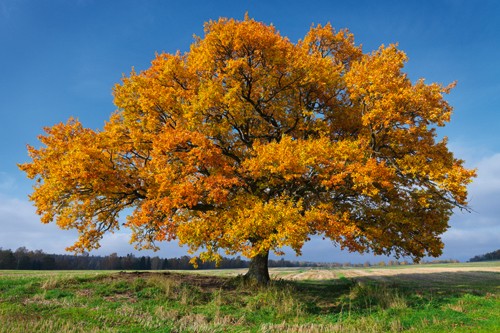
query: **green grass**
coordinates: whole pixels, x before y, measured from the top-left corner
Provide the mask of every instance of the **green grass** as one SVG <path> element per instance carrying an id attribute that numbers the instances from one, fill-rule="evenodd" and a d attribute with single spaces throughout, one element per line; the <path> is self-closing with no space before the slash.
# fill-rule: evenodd
<path id="1" fill-rule="evenodd" d="M 399 274 L 384 277 L 368 276 L 349 278 L 349 269 L 331 269 L 337 278 L 325 280 L 304 280 L 294 281 L 276 280 L 267 288 L 246 284 L 234 274 L 242 271 L 205 271 L 200 274 L 164 272 L 155 273 L 137 272 L 68 272 L 0 271 L 0 332 L 255 332 L 500 332 L 500 273 L 491 271 L 471 271 L 418 274 L 411 272 L 412 266 L 404 266 Z M 276 269 L 273 276 L 279 276 L 280 270 Z"/>

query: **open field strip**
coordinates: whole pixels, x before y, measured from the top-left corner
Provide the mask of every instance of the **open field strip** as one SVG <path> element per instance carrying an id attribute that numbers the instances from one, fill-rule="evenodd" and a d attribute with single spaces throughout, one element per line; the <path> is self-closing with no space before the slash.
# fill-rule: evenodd
<path id="1" fill-rule="evenodd" d="M 314 268 L 310 269 L 297 269 L 279 268 L 271 269 L 271 274 L 277 277 L 288 280 L 310 280 L 308 279 L 321 280 L 334 279 L 343 276 L 349 278 L 364 278 L 383 279 L 383 277 L 387 277 L 399 275 L 412 275 L 419 274 L 421 275 L 430 274 L 468 272 L 493 272 L 500 273 L 500 262 L 493 262 L 488 265 L 482 264 L 463 264 L 435 265 L 431 264 L 423 265 L 407 265 L 379 267 L 374 266 L 370 267 L 354 268 L 349 267 L 345 268 L 319 269 Z"/>
<path id="2" fill-rule="evenodd" d="M 356 267 L 335 267 L 331 268 L 311 267 L 297 267 L 269 268 L 270 274 L 274 279 L 293 280 L 323 280 L 336 279 L 340 277 L 353 278 L 372 278 L 378 280 L 382 280 L 386 277 L 407 275 L 424 274 L 479 272 L 489 272 L 500 273 L 500 261 L 495 261 L 491 262 L 467 263 L 445 264 L 433 264 L 411 265 Z M 193 274 L 212 275 L 229 277 L 233 277 L 244 274 L 247 270 L 245 269 L 217 269 L 213 270 L 179 270 L 174 272 Z"/>

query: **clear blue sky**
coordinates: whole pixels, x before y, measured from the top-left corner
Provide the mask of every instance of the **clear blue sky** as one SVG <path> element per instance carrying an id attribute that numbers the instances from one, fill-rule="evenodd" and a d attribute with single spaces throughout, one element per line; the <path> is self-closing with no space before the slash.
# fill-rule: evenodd
<path id="1" fill-rule="evenodd" d="M 60 253 L 75 240 L 75 233 L 59 230 L 53 225 L 41 225 L 27 198 L 32 185 L 17 168 L 16 163 L 28 161 L 25 144 L 37 145 L 36 136 L 42 132 L 42 127 L 65 121 L 71 116 L 79 118 L 86 127 L 100 128 L 115 108 L 112 102 L 111 89 L 134 66 L 137 70 L 146 69 L 156 52 L 188 51 L 194 35 L 203 35 L 203 22 L 223 16 L 242 19 L 246 11 L 255 19 L 276 26 L 280 33 L 295 41 L 303 37 L 313 23 L 330 23 L 338 29 L 349 28 L 366 53 L 376 49 L 382 44 L 399 43 L 399 47 L 407 53 L 409 60 L 405 70 L 413 80 L 423 77 L 429 82 L 449 83 L 457 79 L 458 85 L 447 98 L 455 108 L 451 123 L 439 133 L 449 137 L 451 147 L 458 157 L 466 159 L 468 166 L 478 168 L 479 178 L 470 186 L 472 214 L 456 213 L 452 219 L 450 230 L 442 236 L 446 245 L 443 257 L 466 260 L 472 256 L 500 248 L 500 61 L 500 1 L 427 0 L 411 1 L 147 1 L 48 0 L 44 1 L 0 0 L 0 63 L 2 67 L 0 78 L 0 139 L 2 143 L 0 159 L 0 247 L 14 249 L 20 246 Z M 330 244 L 315 239 L 304 248 L 303 260 L 328 261 L 349 261 L 379 260 L 370 256 L 351 255 L 341 252 Z M 128 253 L 132 251 L 125 231 L 106 238 L 99 253 Z M 165 245 L 159 256 L 177 256 L 186 253 L 175 245 Z"/>

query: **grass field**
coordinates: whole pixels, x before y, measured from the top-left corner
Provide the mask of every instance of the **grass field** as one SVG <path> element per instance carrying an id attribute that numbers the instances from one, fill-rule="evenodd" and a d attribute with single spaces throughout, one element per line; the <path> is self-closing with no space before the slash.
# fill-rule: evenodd
<path id="1" fill-rule="evenodd" d="M 227 270 L 188 272 L 16 271 L 0 271 L 0 332 L 316 332 L 500 332 L 500 262 L 488 263 L 402 266 L 377 268 L 297 269 L 271 269 L 273 283 L 266 288 L 245 284 L 239 276 L 244 270 Z"/>

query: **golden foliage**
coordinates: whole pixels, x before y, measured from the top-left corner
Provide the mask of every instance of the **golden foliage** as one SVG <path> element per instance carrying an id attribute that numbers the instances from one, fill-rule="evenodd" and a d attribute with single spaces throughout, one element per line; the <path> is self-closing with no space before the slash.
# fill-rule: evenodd
<path id="1" fill-rule="evenodd" d="M 382 46 L 372 54 L 364 54 L 347 29 L 337 32 L 329 25 L 312 27 L 304 39 L 295 44 L 278 33 L 274 27 L 247 18 L 243 21 L 223 19 L 206 23 L 204 38 L 198 38 L 186 54 L 158 54 L 149 69 L 139 73 L 133 72 L 114 88 L 116 111 L 101 131 L 86 130 L 76 119 L 45 129 L 41 148 L 28 147 L 32 161 L 19 167 L 37 182 L 31 196 L 44 223 L 55 221 L 62 228 L 76 228 L 81 236 L 70 250 L 81 251 L 97 248 L 104 233 L 119 229 L 118 214 L 125 209 L 133 209 L 125 224 L 134 232 L 131 241 L 141 248 L 156 248 L 156 242 L 177 239 L 194 253 L 201 250 L 200 259 L 219 259 L 221 249 L 229 255 L 240 252 L 249 257 L 290 247 L 298 253 L 311 234 L 321 234 L 347 250 L 410 255 L 417 259 L 427 254 L 438 255 L 443 247 L 439 235 L 447 229 L 453 207 L 467 208 L 466 186 L 476 174 L 448 151 L 446 139 L 436 142 L 436 127 L 445 125 L 450 119 L 452 108 L 442 97 L 453 87 L 425 83 L 422 79 L 413 84 L 402 71 L 407 56 L 394 45 Z"/>

